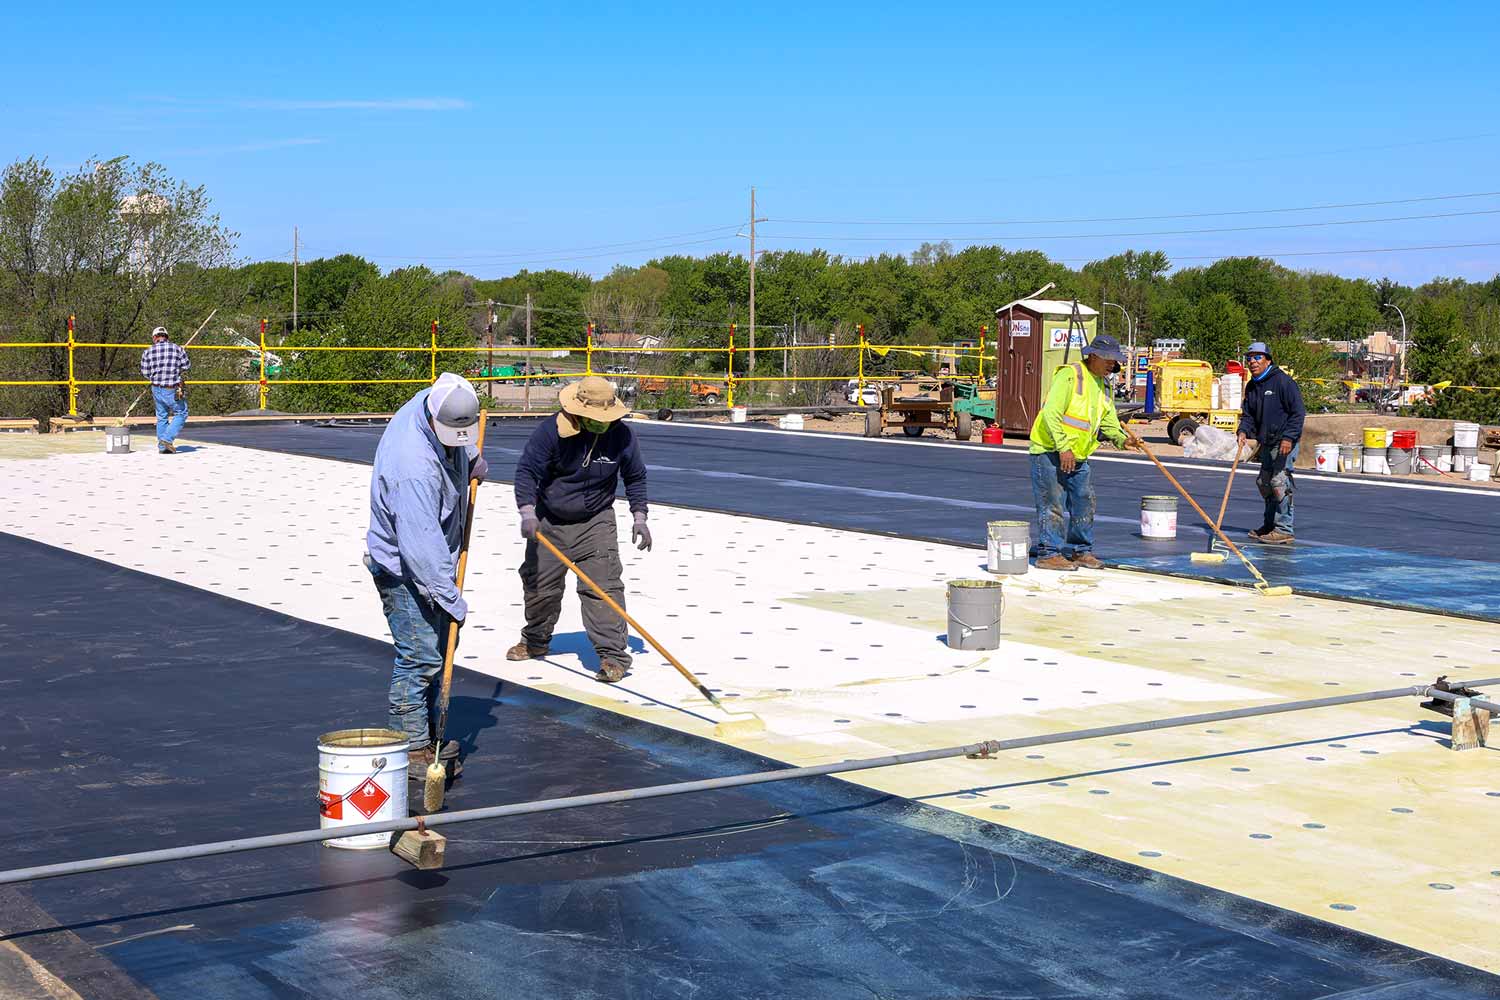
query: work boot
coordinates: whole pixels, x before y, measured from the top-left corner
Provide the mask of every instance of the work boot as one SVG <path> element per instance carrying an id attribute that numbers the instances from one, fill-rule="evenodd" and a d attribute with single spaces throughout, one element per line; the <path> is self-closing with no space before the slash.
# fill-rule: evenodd
<path id="1" fill-rule="evenodd" d="M 1056 554 L 1037 559 L 1035 566 L 1040 569 L 1063 571 L 1076 571 L 1078 567 L 1071 561 L 1060 554 Z"/>
<path id="2" fill-rule="evenodd" d="M 1079 567 L 1093 569 L 1103 569 L 1105 564 L 1097 557 L 1090 552 L 1081 552 L 1074 555 L 1071 559 L 1071 561 L 1075 567 Z"/>
<path id="3" fill-rule="evenodd" d="M 549 651 L 549 647 L 532 647 L 522 640 L 507 650 L 506 659 L 510 661 L 522 661 L 540 658 L 546 655 Z"/>
<path id="4" fill-rule="evenodd" d="M 166 454 L 175 454 L 176 452 L 175 443 L 170 441 L 166 441 L 161 444 Z"/>
<path id="5" fill-rule="evenodd" d="M 1260 544 L 1275 545 L 1288 545 L 1294 542 L 1294 535 L 1273 528 L 1272 530 L 1258 534 L 1251 532 L 1252 539 Z"/>
<path id="6" fill-rule="evenodd" d="M 161 439 L 157 439 L 157 446 L 159 454 L 167 454 L 167 443 Z"/>
<path id="7" fill-rule="evenodd" d="M 408 781 L 424 782 L 427 767 L 433 762 L 433 749 L 430 745 L 410 752 L 408 759 Z M 448 740 L 443 745 L 439 759 L 445 763 L 448 772 L 447 781 L 455 780 L 461 775 L 463 767 L 459 744 L 454 740 Z"/>
<path id="8" fill-rule="evenodd" d="M 1261 542 L 1264 536 L 1274 531 L 1274 527 L 1261 527 L 1263 528 L 1253 529 L 1246 534 L 1250 541 L 1258 543 Z"/>
<path id="9" fill-rule="evenodd" d="M 627 671 L 626 667 L 614 661 L 607 659 L 602 659 L 598 670 L 595 676 L 596 680 L 605 683 L 616 683 L 624 678 Z"/>

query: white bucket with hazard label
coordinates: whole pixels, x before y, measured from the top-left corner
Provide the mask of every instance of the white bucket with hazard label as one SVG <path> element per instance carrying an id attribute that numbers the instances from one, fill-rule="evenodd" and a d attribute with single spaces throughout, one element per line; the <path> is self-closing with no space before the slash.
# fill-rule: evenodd
<path id="1" fill-rule="evenodd" d="M 404 734 L 391 729 L 369 728 L 334 731 L 323 735 L 318 740 L 319 762 L 319 802 L 320 824 L 322 829 L 407 818 L 407 772 L 409 744 Z M 325 846 L 348 849 L 375 849 L 389 847 L 391 833 L 373 833 L 325 841 Z"/>

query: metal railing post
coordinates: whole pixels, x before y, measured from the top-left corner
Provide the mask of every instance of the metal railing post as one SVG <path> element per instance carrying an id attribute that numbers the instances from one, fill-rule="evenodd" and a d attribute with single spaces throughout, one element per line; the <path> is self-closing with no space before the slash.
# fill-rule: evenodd
<path id="1" fill-rule="evenodd" d="M 68 355 L 68 411 L 70 416 L 77 416 L 77 404 L 78 388 L 75 375 L 75 362 L 74 358 L 75 348 L 75 316 L 70 314 L 67 321 L 68 341 L 67 347 Z"/>
<path id="2" fill-rule="evenodd" d="M 258 396 L 259 410 L 263 411 L 267 410 L 267 399 L 266 342 L 265 338 L 267 321 L 264 317 L 260 324 L 260 347 Z"/>
<path id="3" fill-rule="evenodd" d="M 594 375 L 592 367 L 593 340 L 595 327 L 593 322 L 588 322 L 586 332 L 586 364 L 585 375 Z"/>
<path id="4" fill-rule="evenodd" d="M 984 354 L 986 345 L 987 325 L 981 325 L 979 341 L 978 362 L 978 380 L 981 386 L 984 380 L 983 369 Z"/>
<path id="5" fill-rule="evenodd" d="M 731 323 L 729 329 L 728 345 L 726 367 L 726 406 L 732 410 L 734 404 L 734 356 L 735 352 L 734 339 L 737 327 L 735 323 Z"/>
<path id="6" fill-rule="evenodd" d="M 430 355 L 430 380 L 435 383 L 437 376 L 437 349 L 438 321 L 434 319 L 431 326 Z"/>
<path id="7" fill-rule="evenodd" d="M 863 392 L 865 386 L 864 363 L 866 344 L 863 324 L 857 325 L 858 339 L 857 362 L 858 367 L 857 406 L 865 407 Z"/>

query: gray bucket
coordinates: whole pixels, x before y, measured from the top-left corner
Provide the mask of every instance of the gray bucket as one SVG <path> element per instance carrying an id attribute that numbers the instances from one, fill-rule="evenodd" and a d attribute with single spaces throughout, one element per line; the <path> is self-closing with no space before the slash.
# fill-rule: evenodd
<path id="1" fill-rule="evenodd" d="M 1431 475 L 1436 475 L 1443 471 L 1444 459 L 1448 453 L 1448 446 L 1420 446 L 1417 450 L 1420 460 L 1416 464 L 1415 470 L 1418 474 Z"/>
<path id="2" fill-rule="evenodd" d="M 999 647 L 1003 597 L 1001 582 L 992 580 L 952 580 L 947 587 L 948 619 L 947 641 L 949 648 L 963 650 L 993 650 Z"/>
<path id="3" fill-rule="evenodd" d="M 1355 444 L 1342 444 L 1340 448 L 1340 467 L 1339 471 L 1347 473 L 1357 473 L 1361 471 L 1363 449 L 1361 445 Z"/>
<path id="4" fill-rule="evenodd" d="M 1478 447 L 1454 447 L 1452 463 L 1452 471 L 1456 473 L 1467 473 L 1469 467 L 1477 461 Z"/>
<path id="5" fill-rule="evenodd" d="M 1396 475 L 1413 473 L 1415 449 L 1407 448 L 1387 447 L 1387 462 L 1390 474 Z"/>
<path id="6" fill-rule="evenodd" d="M 1025 521 L 993 521 L 988 523 L 987 547 L 988 551 L 987 570 L 992 573 L 1005 574 L 1026 574 L 1029 565 L 1030 523 Z"/>

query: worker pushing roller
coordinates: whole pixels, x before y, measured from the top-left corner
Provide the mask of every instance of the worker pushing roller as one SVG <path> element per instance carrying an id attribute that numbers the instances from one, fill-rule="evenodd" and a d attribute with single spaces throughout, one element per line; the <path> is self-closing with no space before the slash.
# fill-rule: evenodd
<path id="1" fill-rule="evenodd" d="M 459 554 L 464 541 L 470 481 L 484 480 L 488 466 L 474 443 L 479 433 L 480 406 L 472 384 L 454 373 L 442 373 L 431 388 L 420 391 L 397 411 L 381 436 L 372 468 L 366 565 L 374 578 L 396 651 L 389 696 L 389 728 L 405 733 L 409 743 L 408 778 L 421 782 L 433 760 L 457 762 L 458 744 L 449 740 L 434 758 L 433 733 L 439 708 L 439 690 L 434 680 L 442 668 L 449 625 L 466 621 L 469 608 L 456 583 Z"/>
<path id="2" fill-rule="evenodd" d="M 560 550 L 617 605 L 624 607 L 623 569 L 619 554 L 613 500 L 622 477 L 633 519 L 631 537 L 641 551 L 652 548 L 652 536 L 648 526 L 647 475 L 634 432 L 620 419 L 630 412 L 608 381 L 591 375 L 565 388 L 559 396 L 560 410 L 553 419 L 543 420 L 530 437 L 516 468 L 515 491 L 522 532 L 528 543 L 520 574 L 524 590 L 526 622 L 519 642 L 507 651 L 507 660 L 518 661 L 546 655 L 561 608 L 569 566 L 555 555 Z M 591 585 L 578 588 L 585 630 L 600 660 L 596 679 L 610 684 L 623 679 L 631 663 L 626 622 Z M 539 546 L 539 528 L 551 544 Z"/>
<path id="3" fill-rule="evenodd" d="M 1071 571 L 1080 567 L 1099 568 L 1104 564 L 1093 554 L 1095 501 L 1088 458 L 1098 447 L 1101 434 L 1120 448 L 1136 447 L 1136 440 L 1121 427 L 1106 377 L 1124 364 L 1125 355 L 1116 338 L 1100 334 L 1082 349 L 1083 360 L 1059 367 L 1053 375 L 1047 397 L 1032 426 L 1030 437 L 1031 480 L 1037 512 L 1039 535 L 1034 551 L 1037 568 Z M 1065 536 L 1063 521 L 1065 507 L 1069 519 Z"/>
<path id="4" fill-rule="evenodd" d="M 1252 541 L 1264 544 L 1290 544 L 1294 542 L 1294 504 L 1295 481 L 1293 472 L 1306 413 L 1299 387 L 1293 378 L 1275 364 L 1266 343 L 1254 342 L 1247 350 L 1246 359 L 1252 375 L 1250 385 L 1245 391 L 1237 437 L 1242 449 L 1248 438 L 1259 442 L 1261 468 L 1255 482 L 1265 502 L 1263 525 L 1248 534 Z"/>

